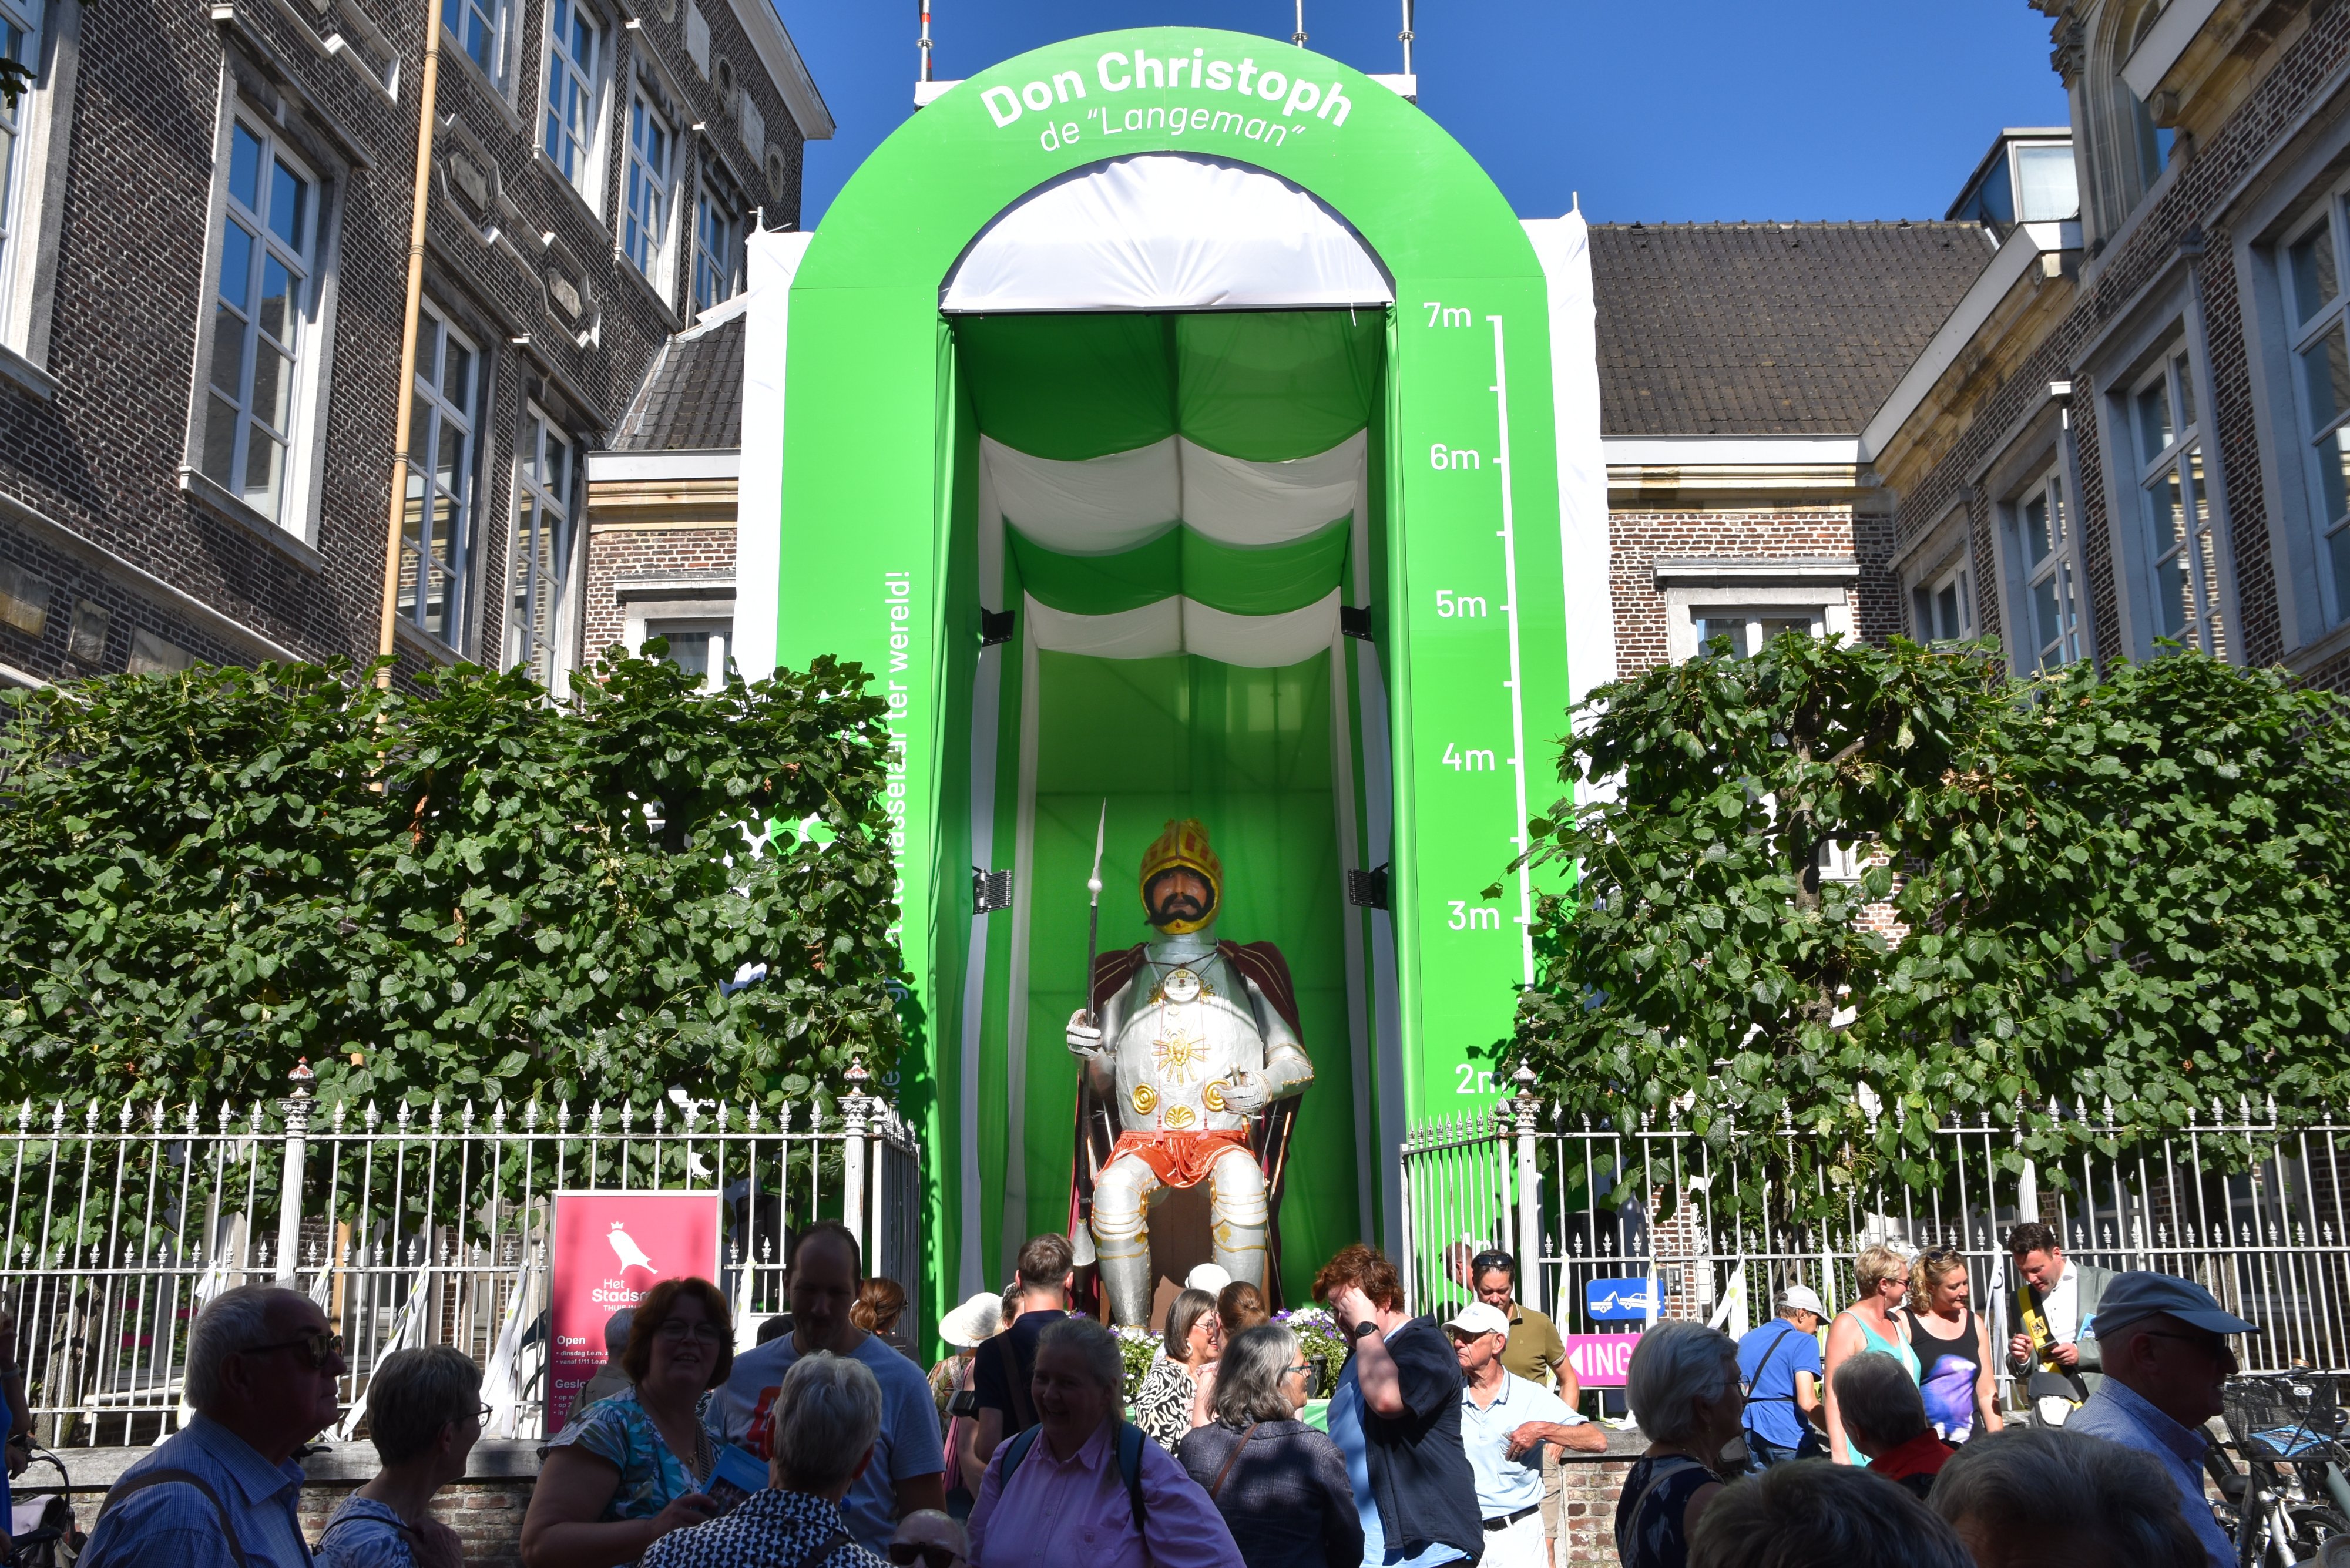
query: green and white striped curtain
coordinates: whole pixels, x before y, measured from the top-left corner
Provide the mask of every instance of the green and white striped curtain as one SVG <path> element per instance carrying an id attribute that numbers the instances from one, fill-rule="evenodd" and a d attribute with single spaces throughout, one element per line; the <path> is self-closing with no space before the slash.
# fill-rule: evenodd
<path id="1" fill-rule="evenodd" d="M 1270 311 L 1211 314 L 965 317 L 956 323 L 982 428 L 979 526 L 1000 540 L 1037 645 L 1046 650 L 1131 659 L 1190 653 L 1247 668 L 1284 668 L 1328 647 L 1337 631 L 1343 584 L 1366 504 L 1366 437 L 1383 348 L 1384 314 L 1368 311 Z"/>

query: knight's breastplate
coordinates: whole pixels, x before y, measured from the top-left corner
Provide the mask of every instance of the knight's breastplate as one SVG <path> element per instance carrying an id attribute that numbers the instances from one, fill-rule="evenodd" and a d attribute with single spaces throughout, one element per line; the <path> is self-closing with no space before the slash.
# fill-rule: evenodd
<path id="1" fill-rule="evenodd" d="M 1263 1072 L 1266 1051 L 1242 981 L 1218 956 L 1198 963 L 1146 967 L 1128 986 L 1127 1020 L 1116 1041 L 1115 1054 L 1120 1123 L 1125 1130 L 1171 1132 L 1246 1128 L 1248 1117 L 1228 1107 L 1223 1096 L 1237 1071 Z"/>

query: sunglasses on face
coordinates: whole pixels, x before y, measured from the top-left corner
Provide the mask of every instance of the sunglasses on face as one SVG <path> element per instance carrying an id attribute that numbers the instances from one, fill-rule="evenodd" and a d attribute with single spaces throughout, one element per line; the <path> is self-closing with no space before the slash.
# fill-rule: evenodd
<path id="1" fill-rule="evenodd" d="M 951 1568 L 962 1560 L 950 1547 L 931 1543 L 893 1542 L 886 1548 L 889 1560 L 901 1568 L 912 1568 L 918 1562 L 924 1568 Z"/>
<path id="2" fill-rule="evenodd" d="M 320 1332 L 294 1339 L 247 1348 L 244 1354 L 259 1355 L 287 1350 L 297 1350 L 312 1369 L 322 1369 L 330 1359 L 341 1356 L 344 1351 L 344 1336 L 331 1332 Z"/>
<path id="3" fill-rule="evenodd" d="M 690 1337 L 712 1345 L 723 1344 L 728 1339 L 728 1331 L 724 1325 L 708 1322 L 690 1323 L 673 1318 L 663 1321 L 656 1330 L 656 1337 L 668 1343 L 681 1344 Z"/>

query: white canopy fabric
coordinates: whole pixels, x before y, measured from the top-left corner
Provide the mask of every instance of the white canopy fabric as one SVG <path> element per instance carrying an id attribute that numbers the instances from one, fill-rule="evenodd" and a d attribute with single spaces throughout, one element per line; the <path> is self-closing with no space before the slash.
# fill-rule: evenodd
<path id="1" fill-rule="evenodd" d="M 1267 615 L 1232 615 L 1179 595 L 1130 610 L 1101 615 L 1075 614 L 1053 608 L 1030 595 L 1024 601 L 1037 647 L 1046 650 L 1125 659 L 1160 658 L 1188 653 L 1245 668 L 1284 668 L 1326 649 L 1339 634 L 1340 590 L 1335 589 L 1315 603 L 1296 610 Z"/>
<path id="2" fill-rule="evenodd" d="M 1037 458 L 982 436 L 983 525 L 1009 518 L 1028 536 L 1049 548 L 1081 556 L 1123 552 L 1162 534 L 1180 521 L 1209 538 L 1241 546 L 1272 545 L 1304 538 L 1354 513 L 1362 503 L 1367 436 L 1358 431 L 1329 451 L 1289 462 L 1253 462 L 1213 452 L 1179 435 L 1136 450 L 1088 460 L 1063 461 Z"/>
<path id="3" fill-rule="evenodd" d="M 944 290 L 941 308 L 951 313 L 1113 310 L 1147 311 L 1389 305 L 1393 289 L 1358 237 L 1306 192 L 1262 170 L 1163 152 L 1125 159 L 1044 190 L 1002 215 L 962 257 Z"/>

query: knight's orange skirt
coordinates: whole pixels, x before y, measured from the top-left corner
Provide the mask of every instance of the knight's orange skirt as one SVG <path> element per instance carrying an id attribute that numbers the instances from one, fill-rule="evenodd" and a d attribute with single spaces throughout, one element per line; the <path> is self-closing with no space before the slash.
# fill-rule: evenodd
<path id="1" fill-rule="evenodd" d="M 1128 1155 L 1145 1161 L 1167 1186 L 1186 1189 L 1206 1179 L 1215 1160 L 1232 1148 L 1249 1149 L 1246 1129 L 1218 1129 L 1202 1131 L 1125 1132 L 1116 1140 L 1108 1164 Z"/>

